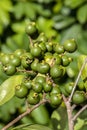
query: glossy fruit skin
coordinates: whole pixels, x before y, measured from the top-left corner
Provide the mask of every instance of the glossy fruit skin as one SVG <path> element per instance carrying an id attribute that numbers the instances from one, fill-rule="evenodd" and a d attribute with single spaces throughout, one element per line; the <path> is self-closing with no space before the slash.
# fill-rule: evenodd
<path id="1" fill-rule="evenodd" d="M 15 91 L 15 96 L 19 98 L 25 98 L 26 97 L 28 93 L 28 89 L 25 85 L 21 84 L 22 85 L 16 86 Z"/>
<path id="2" fill-rule="evenodd" d="M 43 86 L 44 91 L 46 92 L 50 92 L 51 91 L 53 87 L 51 83 L 44 83 Z"/>
<path id="3" fill-rule="evenodd" d="M 31 90 L 28 95 L 27 98 L 27 100 L 30 105 L 34 105 L 38 103 L 40 101 L 40 97 L 39 97 L 38 93 L 34 92 L 36 91 Z"/>
<path id="4" fill-rule="evenodd" d="M 17 49 L 14 53 L 15 56 L 20 57 L 24 54 L 23 53 L 27 52 L 23 49 Z"/>
<path id="5" fill-rule="evenodd" d="M 60 65 L 61 65 L 62 61 L 61 56 L 60 58 L 59 54 L 55 53 L 54 52 L 53 57 L 55 64 Z"/>
<path id="6" fill-rule="evenodd" d="M 60 94 L 51 94 L 50 99 L 51 105 L 56 106 L 60 105 L 62 101 L 62 98 Z"/>
<path id="7" fill-rule="evenodd" d="M 72 53 L 72 52 L 76 51 L 77 47 L 76 41 L 74 39 L 70 39 L 70 40 L 65 41 L 63 45 L 65 50 L 68 52 Z"/>
<path id="8" fill-rule="evenodd" d="M 8 54 L 3 54 L 0 58 L 1 63 L 4 65 L 8 64 L 10 61 L 10 55 Z"/>
<path id="9" fill-rule="evenodd" d="M 41 32 L 37 39 L 38 42 L 47 42 L 47 38 L 45 34 L 45 33 L 42 32 L 42 34 Z"/>
<path id="10" fill-rule="evenodd" d="M 52 91 L 51 89 L 50 95 L 53 94 L 60 94 L 61 92 L 58 85 L 54 85 L 56 86 L 53 86 Z"/>
<path id="11" fill-rule="evenodd" d="M 63 69 L 59 66 L 55 64 L 52 68 L 51 66 L 50 73 L 51 77 L 54 78 L 60 78 L 63 74 Z"/>
<path id="12" fill-rule="evenodd" d="M 40 47 L 38 46 L 34 47 L 33 46 L 30 50 L 30 53 L 35 57 L 40 57 L 41 56 L 41 52 L 42 52 Z"/>
<path id="13" fill-rule="evenodd" d="M 68 57 L 65 55 L 64 55 L 60 58 L 62 58 L 62 65 L 64 66 L 68 66 L 70 62 Z"/>
<path id="14" fill-rule="evenodd" d="M 64 53 L 64 49 L 63 45 L 61 45 L 57 44 L 54 48 L 54 51 L 59 54 L 60 54 Z"/>
<path id="15" fill-rule="evenodd" d="M 11 59 L 10 63 L 17 67 L 21 65 L 21 59 L 18 57 L 14 55 L 11 55 L 10 58 Z"/>
<path id="16" fill-rule="evenodd" d="M 36 80 L 34 81 L 42 84 L 46 82 L 46 78 L 43 76 L 38 76 L 34 79 Z"/>
<path id="17" fill-rule="evenodd" d="M 39 93 L 41 93 L 43 88 L 42 84 L 38 82 L 34 82 L 36 83 L 33 83 L 32 89 L 36 92 Z"/>
<path id="18" fill-rule="evenodd" d="M 38 63 L 37 69 L 39 73 L 43 74 L 47 74 L 45 73 L 49 72 L 50 67 L 48 63 Z"/>
<path id="19" fill-rule="evenodd" d="M 71 94 L 71 93 L 73 89 L 74 83 L 72 81 L 71 83 L 67 83 L 65 86 L 65 89 L 67 93 Z"/>
<path id="20" fill-rule="evenodd" d="M 22 84 L 28 88 L 29 89 L 33 88 L 32 87 L 32 80 L 28 79 L 27 79 L 25 80 L 24 80 Z"/>
<path id="21" fill-rule="evenodd" d="M 84 91 L 75 91 L 75 93 L 73 95 L 72 102 L 78 105 L 84 102 L 86 98 L 85 97 Z"/>
<path id="22" fill-rule="evenodd" d="M 8 65 L 4 66 L 4 68 L 3 68 L 5 72 L 8 76 L 13 76 L 11 75 L 15 74 L 16 70 L 16 67 L 15 66 L 11 64 L 6 64 Z"/>
<path id="23" fill-rule="evenodd" d="M 36 39 L 38 36 L 38 30 L 36 26 L 35 22 L 30 22 L 26 28 L 25 30 L 26 32 L 31 38 Z"/>
<path id="24" fill-rule="evenodd" d="M 37 68 L 39 61 L 38 59 L 35 59 L 31 64 L 30 66 L 33 71 L 37 71 Z"/>

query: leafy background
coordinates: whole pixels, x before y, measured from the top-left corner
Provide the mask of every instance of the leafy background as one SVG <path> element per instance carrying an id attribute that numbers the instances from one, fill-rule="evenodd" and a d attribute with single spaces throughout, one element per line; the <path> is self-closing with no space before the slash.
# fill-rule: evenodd
<path id="1" fill-rule="evenodd" d="M 87 54 L 87 4 L 87 0 L 0 0 L 0 52 L 10 53 L 14 51 L 19 48 L 28 49 L 28 39 L 25 33 L 25 27 L 28 23 L 30 21 L 35 21 L 40 31 L 45 32 L 45 33 L 48 38 L 53 37 L 54 37 L 56 41 L 60 42 L 61 44 L 67 39 L 71 38 L 75 38 L 77 42 L 78 46 L 78 50 L 73 56 L 75 59 L 74 64 L 71 64 L 71 70 L 76 71 L 76 75 L 78 73 L 78 69 L 75 67 L 77 60 L 78 56 L 81 54 Z M 36 123 L 46 125 L 53 129 L 55 129 L 51 121 L 52 120 L 57 127 L 59 123 L 61 125 L 58 120 L 61 117 L 62 120 L 62 115 L 59 114 L 61 113 L 60 109 L 54 111 L 54 109 L 53 109 L 46 105 L 47 106 L 42 106 L 38 108 L 28 116 L 24 117 L 17 125 L 19 124 L 23 124 L 27 123 L 32 124 Z M 14 118 L 25 110 L 25 105 L 23 100 L 20 100 L 14 97 L 14 98 L 2 106 L 0 106 L 0 128 L 6 124 Z M 75 127 L 75 130 L 82 130 L 80 129 L 86 130 L 87 126 L 87 111 L 85 111 L 81 117 L 82 118 L 78 118 L 77 123 Z M 0 64 L 0 84 L 8 77 L 4 74 Z M 68 129 L 66 124 L 65 123 L 65 128 L 64 130 Z M 60 126 L 55 128 L 61 130 Z M 36 115 L 40 115 L 38 119 Z M 53 118 L 57 116 L 57 119 Z M 84 121 L 83 119 L 84 116 Z"/>

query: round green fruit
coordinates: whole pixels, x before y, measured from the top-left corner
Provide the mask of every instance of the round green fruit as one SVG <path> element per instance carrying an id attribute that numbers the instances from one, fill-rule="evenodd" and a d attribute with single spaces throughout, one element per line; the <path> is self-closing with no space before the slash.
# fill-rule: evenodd
<path id="1" fill-rule="evenodd" d="M 53 78 L 60 78 L 63 74 L 63 68 L 58 65 L 55 64 L 55 65 L 51 67 L 50 72 L 50 76 Z"/>
<path id="2" fill-rule="evenodd" d="M 16 55 L 11 55 L 10 58 L 11 62 L 10 60 L 10 63 L 17 67 L 21 65 L 21 61 L 20 57 L 14 56 Z"/>
<path id="3" fill-rule="evenodd" d="M 38 63 L 37 69 L 39 73 L 44 74 L 48 73 L 50 68 L 49 64 L 47 63 Z"/>
<path id="4" fill-rule="evenodd" d="M 63 45 L 65 50 L 68 52 L 72 53 L 72 52 L 76 51 L 77 47 L 76 41 L 74 39 L 70 39 L 70 40 L 65 41 Z"/>
<path id="5" fill-rule="evenodd" d="M 84 102 L 86 98 L 85 99 L 85 95 L 83 91 L 75 91 L 75 93 L 73 95 L 72 101 L 73 103 L 78 105 L 79 104 L 83 103 Z"/>
<path id="6" fill-rule="evenodd" d="M 46 78 L 43 76 L 36 76 L 35 81 L 36 82 L 41 83 L 42 84 L 46 82 Z"/>
<path id="7" fill-rule="evenodd" d="M 30 22 L 28 25 L 28 27 L 27 25 L 25 30 L 28 35 L 32 38 L 34 39 L 38 37 L 38 30 L 36 26 L 36 23 L 34 22 Z"/>
<path id="8" fill-rule="evenodd" d="M 27 98 L 28 103 L 31 105 L 35 105 L 35 104 L 39 103 L 40 99 L 39 95 L 37 94 L 39 93 L 34 92 L 36 91 L 31 90 L 28 95 Z"/>
<path id="9" fill-rule="evenodd" d="M 50 92 L 51 91 L 53 87 L 51 83 L 44 83 L 43 86 L 44 91 L 46 92 Z"/>
<path id="10" fill-rule="evenodd" d="M 56 106 L 60 105 L 62 101 L 62 96 L 59 94 L 51 94 L 50 99 L 50 101 L 51 105 Z"/>
<path id="11" fill-rule="evenodd" d="M 61 57 L 62 61 L 62 65 L 64 66 L 68 66 L 70 62 L 69 58 L 65 55 L 64 55 Z"/>
<path id="12" fill-rule="evenodd" d="M 37 68 L 39 61 L 38 59 L 35 59 L 31 64 L 30 66 L 33 71 L 37 71 Z"/>
<path id="13" fill-rule="evenodd" d="M 35 46 L 31 48 L 30 53 L 35 57 L 40 57 L 42 52 L 41 48 L 39 46 Z"/>
<path id="14" fill-rule="evenodd" d="M 6 67 L 5 65 L 3 69 L 8 76 L 13 76 L 11 75 L 15 74 L 16 70 L 16 67 L 12 64 L 7 64 Z"/>
<path id="15" fill-rule="evenodd" d="M 65 86 L 65 89 L 67 93 L 71 94 L 71 93 L 73 89 L 74 83 L 72 81 L 71 83 L 67 83 Z"/>
<path id="16" fill-rule="evenodd" d="M 28 89 L 25 85 L 21 84 L 22 85 L 16 86 L 15 91 L 15 96 L 19 98 L 25 98 L 26 97 L 28 93 Z"/>
<path id="17" fill-rule="evenodd" d="M 36 92 L 39 93 L 41 93 L 43 88 L 42 84 L 38 82 L 34 82 L 36 83 L 33 83 L 32 89 Z"/>

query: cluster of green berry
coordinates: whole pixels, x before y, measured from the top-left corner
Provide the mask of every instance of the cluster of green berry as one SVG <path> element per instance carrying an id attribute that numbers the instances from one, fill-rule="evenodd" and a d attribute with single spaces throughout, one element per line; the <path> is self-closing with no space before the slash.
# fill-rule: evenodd
<path id="1" fill-rule="evenodd" d="M 9 76 L 16 74 L 14 73 L 19 74 L 19 72 L 25 74 L 25 77 L 20 85 L 16 86 L 15 93 L 15 95 L 19 98 L 26 98 L 29 104 L 34 105 L 38 103 L 42 98 L 44 93 L 45 93 L 47 99 L 49 99 L 51 105 L 53 106 L 57 106 L 61 104 L 62 100 L 61 90 L 57 83 L 55 81 L 60 79 L 64 76 L 66 72 L 66 68 L 70 63 L 72 60 L 73 59 L 66 54 L 68 53 L 72 53 L 76 51 L 77 47 L 75 40 L 73 39 L 68 40 L 63 43 L 65 44 L 60 44 L 52 41 L 52 39 L 48 39 L 45 35 L 44 33 L 40 33 L 35 23 L 34 22 L 30 22 L 26 29 L 26 33 L 28 34 L 29 40 L 29 51 L 24 50 L 22 49 L 18 49 L 11 54 L 7 54 L 1 53 L 0 56 L 0 61 L 3 66 L 3 71 Z M 73 100 L 74 103 L 80 103 L 84 101 L 85 99 L 85 97 L 83 93 L 81 91 L 80 93 L 76 92 L 74 95 Z M 69 85 L 68 89 L 66 85 L 66 90 L 68 90 L 69 95 L 70 94 L 72 89 L 73 84 L 69 84 Z M 78 96 L 80 97 L 80 101 L 76 101 L 76 100 Z"/>

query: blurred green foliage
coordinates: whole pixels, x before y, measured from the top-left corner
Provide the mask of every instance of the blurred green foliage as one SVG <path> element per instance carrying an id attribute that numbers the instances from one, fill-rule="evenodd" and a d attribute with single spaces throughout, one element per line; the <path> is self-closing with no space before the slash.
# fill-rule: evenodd
<path id="1" fill-rule="evenodd" d="M 67 39 L 71 38 L 75 38 L 77 42 L 78 46 L 78 50 L 74 55 L 75 58 L 77 58 L 79 54 L 87 54 L 87 4 L 87 0 L 0 0 L 0 50 L 1 52 L 10 53 L 14 51 L 19 48 L 26 49 L 27 51 L 28 47 L 28 38 L 25 33 L 25 28 L 29 21 L 35 21 L 40 31 L 45 32 L 45 33 L 48 38 L 53 37 L 55 41 L 57 41 L 61 43 L 61 44 Z M 14 97 L 11 101 L 5 104 L 1 107 L 0 108 L 0 128 L 22 112 L 23 112 L 23 108 L 25 111 L 25 106 L 22 101 L 20 101 Z M 33 123 L 37 123 L 36 118 L 34 121 L 34 116 L 30 118 L 29 116 L 20 121 L 20 125 L 22 123 L 28 122 Z M 0 83 L 1 83 L 7 78 L 5 74 L 3 74 L 0 64 Z M 44 111 L 46 111 L 49 115 L 49 112 L 44 108 L 43 107 Z M 71 67 L 76 69 L 74 65 L 70 65 L 73 66 Z M 77 130 L 78 125 L 74 128 Z M 82 121 L 78 120 L 78 123 Z M 46 122 L 48 123 L 51 128 L 50 123 Z M 43 117 L 43 112 L 42 115 Z"/>

